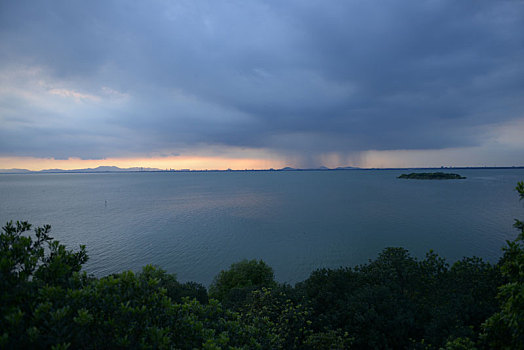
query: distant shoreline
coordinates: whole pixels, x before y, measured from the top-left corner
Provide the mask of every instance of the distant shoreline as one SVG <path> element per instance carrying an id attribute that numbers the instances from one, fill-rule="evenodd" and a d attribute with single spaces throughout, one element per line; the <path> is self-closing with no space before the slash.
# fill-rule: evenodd
<path id="1" fill-rule="evenodd" d="M 32 171 L 25 169 L 0 169 L 0 174 L 4 175 L 39 174 L 74 174 L 129 173 L 194 173 L 217 172 L 292 172 L 315 171 L 366 171 L 397 170 L 401 171 L 410 170 L 442 170 L 446 169 L 471 170 L 496 169 L 500 170 L 509 169 L 524 169 L 524 166 L 506 166 L 504 167 L 429 167 L 387 168 L 365 168 L 351 167 L 329 168 L 307 168 L 303 169 L 299 168 L 265 169 L 235 169 L 237 170 L 229 169 L 224 170 L 218 169 L 201 169 L 197 170 L 183 169 L 179 170 L 171 169 L 167 170 L 146 168 L 142 170 L 135 168 L 127 169 L 112 167 L 114 169 L 106 170 L 97 168 L 91 169 L 81 169 L 65 170 L 59 169 Z"/>

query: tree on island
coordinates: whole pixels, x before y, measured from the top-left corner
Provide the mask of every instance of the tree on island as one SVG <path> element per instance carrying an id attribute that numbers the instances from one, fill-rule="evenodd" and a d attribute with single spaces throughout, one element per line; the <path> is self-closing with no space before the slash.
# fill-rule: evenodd
<path id="1" fill-rule="evenodd" d="M 430 180 L 434 180 L 457 179 L 466 179 L 466 177 L 464 177 L 458 174 L 450 173 L 436 172 L 434 173 L 417 173 L 403 174 L 397 177 L 397 178 L 402 179 L 413 179 Z"/>

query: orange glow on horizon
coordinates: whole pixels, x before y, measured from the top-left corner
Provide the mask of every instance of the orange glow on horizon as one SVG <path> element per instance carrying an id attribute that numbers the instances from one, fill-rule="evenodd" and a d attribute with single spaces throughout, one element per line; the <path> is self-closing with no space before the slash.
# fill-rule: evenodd
<path id="1" fill-rule="evenodd" d="M 66 170 L 90 168 L 95 168 L 101 166 L 116 166 L 120 168 L 127 168 L 136 167 L 181 170 L 179 169 L 202 170 L 225 170 L 229 168 L 234 170 L 257 169 L 280 168 L 287 166 L 284 161 L 275 159 L 239 158 L 214 157 L 198 156 L 177 156 L 175 157 L 137 158 L 116 158 L 94 159 L 85 159 L 73 158 L 65 159 L 22 157 L 0 157 L 0 169 L 11 169 L 15 168 L 36 171 L 48 169 L 61 169 Z"/>

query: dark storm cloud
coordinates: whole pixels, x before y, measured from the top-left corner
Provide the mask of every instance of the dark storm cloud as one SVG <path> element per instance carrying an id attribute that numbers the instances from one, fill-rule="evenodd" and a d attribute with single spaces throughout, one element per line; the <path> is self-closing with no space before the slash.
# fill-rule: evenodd
<path id="1" fill-rule="evenodd" d="M 45 2 L 3 1 L 0 5 L 0 67 L 3 73 L 0 118 L 8 121 L 0 131 L 0 152 L 5 155 L 105 157 L 170 151 L 200 145 L 263 148 L 292 153 L 353 152 L 371 149 L 435 149 L 481 145 L 491 126 L 524 117 L 524 4 L 518 1 L 228 1 L 157 1 Z M 31 76 L 11 74 L 12 69 L 37 69 Z M 45 97 L 33 97 L 52 91 L 54 103 L 48 104 Z"/>

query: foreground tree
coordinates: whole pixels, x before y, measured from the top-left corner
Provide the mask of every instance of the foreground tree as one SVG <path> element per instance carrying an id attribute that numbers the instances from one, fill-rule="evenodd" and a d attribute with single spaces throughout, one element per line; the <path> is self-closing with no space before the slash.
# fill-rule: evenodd
<path id="1" fill-rule="evenodd" d="M 214 279 L 209 289 L 209 293 L 210 297 L 217 299 L 222 302 L 225 306 L 237 309 L 241 307 L 254 290 L 258 290 L 264 287 L 268 288 L 275 287 L 276 283 L 274 277 L 273 269 L 261 260 L 245 260 L 232 264 L 228 270 L 222 270 Z"/>
<path id="2" fill-rule="evenodd" d="M 129 271 L 97 279 L 80 272 L 83 263 L 88 261 L 84 246 L 78 252 L 70 251 L 49 236 L 50 226 L 38 227 L 33 234 L 29 233 L 31 226 L 25 222 L 15 223 L 8 223 L 0 234 L 0 348 L 13 349 L 25 348 L 44 349 L 52 348 L 59 349 L 156 348 L 160 349 L 177 348 L 183 349 L 206 348 L 260 348 L 260 340 L 269 339 L 273 336 L 243 322 L 239 315 L 223 308 L 217 300 L 202 305 L 197 299 L 207 302 L 207 294 L 202 286 L 194 283 L 179 284 L 175 277 L 153 266 L 146 266 L 139 274 Z"/>
<path id="3" fill-rule="evenodd" d="M 313 272 L 309 278 L 296 286 L 297 292 L 304 294 L 304 300 L 312 309 L 313 332 L 320 332 L 327 329 L 349 334 L 353 339 L 353 346 L 361 349 L 426 347 L 429 343 L 434 347 L 442 347 L 450 340 L 462 337 L 470 338 L 475 341 L 483 321 L 497 310 L 496 292 L 502 280 L 498 268 L 478 258 L 465 258 L 455 263 L 450 267 L 445 261 L 433 252 L 428 253 L 425 259 L 420 261 L 410 256 L 407 250 L 400 248 L 387 248 L 374 260 L 366 264 L 354 268 L 324 269 Z"/>
<path id="4" fill-rule="evenodd" d="M 50 226 L 37 227 L 32 235 L 25 234 L 31 230 L 31 225 L 26 222 L 18 222 L 9 222 L 3 227 L 0 236 L 0 316 L 0 345 L 9 343 L 14 344 L 24 344 L 26 336 L 23 332 L 29 328 L 32 312 L 38 306 L 38 301 L 35 297 L 43 287 L 64 288 L 69 287 L 72 276 L 78 273 L 88 257 L 84 246 L 80 246 L 80 250 L 76 252 L 70 251 L 49 236 Z"/>
<path id="5" fill-rule="evenodd" d="M 500 310 L 487 320 L 484 326 L 484 332 L 483 337 L 485 342 L 491 347 L 501 349 L 524 349 L 524 222 L 516 219 L 514 226 L 520 231 L 517 238 L 512 242 L 507 241 L 507 247 L 504 248 L 504 254 L 500 263 L 503 276 L 507 279 L 507 283 L 501 286 L 499 290 L 498 298 L 500 302 Z M 519 182 L 516 188 L 521 200 L 524 199 L 524 182 Z"/>

